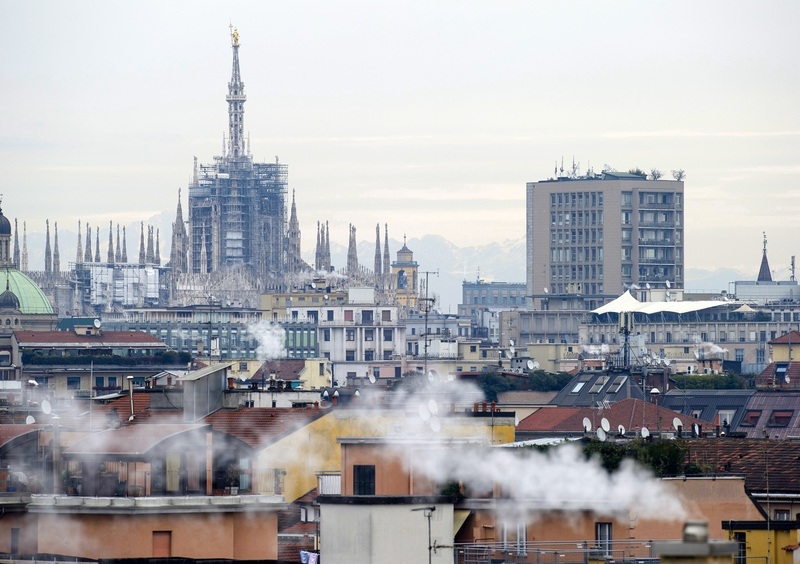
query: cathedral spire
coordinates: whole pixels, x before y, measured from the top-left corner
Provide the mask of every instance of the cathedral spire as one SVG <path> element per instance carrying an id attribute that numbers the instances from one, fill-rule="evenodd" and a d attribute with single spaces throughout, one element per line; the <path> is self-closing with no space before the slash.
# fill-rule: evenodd
<path id="1" fill-rule="evenodd" d="M 154 263 L 159 266 L 161 261 L 160 258 L 160 229 L 156 229 L 156 233 L 154 251 Z"/>
<path id="2" fill-rule="evenodd" d="M 122 263 L 122 258 L 120 244 L 120 228 L 119 223 L 117 225 L 116 234 L 115 263 Z"/>
<path id="3" fill-rule="evenodd" d="M 27 239 L 27 235 L 26 222 L 23 222 L 23 233 L 22 254 L 21 258 L 20 269 L 24 272 L 28 272 L 28 258 Z"/>
<path id="4" fill-rule="evenodd" d="M 299 222 L 297 216 L 295 197 L 295 193 L 293 189 L 292 194 L 292 200 L 290 217 L 287 236 L 287 270 L 292 273 L 301 271 L 301 236 Z"/>
<path id="5" fill-rule="evenodd" d="M 382 275 L 382 262 L 380 242 L 380 228 L 379 224 L 376 224 L 376 238 L 374 260 L 374 270 L 375 282 L 376 286 L 377 286 Z"/>
<path id="6" fill-rule="evenodd" d="M 153 230 L 153 226 L 148 226 L 147 245 L 146 253 L 145 258 L 147 264 L 153 264 L 155 261 L 154 251 Z"/>
<path id="7" fill-rule="evenodd" d="M 94 262 L 96 263 L 101 263 L 99 238 L 100 230 L 98 226 L 95 230 L 95 251 Z"/>
<path id="8" fill-rule="evenodd" d="M 763 234 L 763 251 L 761 263 L 758 275 L 757 281 L 761 282 L 764 281 L 772 281 L 771 273 L 767 257 L 767 239 L 765 231 Z"/>
<path id="9" fill-rule="evenodd" d="M 84 262 L 89 263 L 93 262 L 93 259 L 91 249 L 91 227 L 87 222 L 86 229 L 86 236 L 85 243 L 86 241 L 85 247 L 86 247 L 85 251 L 85 255 Z"/>
<path id="10" fill-rule="evenodd" d="M 126 234 L 126 228 L 124 225 L 122 228 L 123 239 L 122 240 L 122 263 L 127 263 L 128 261 L 127 253 Z"/>
<path id="11" fill-rule="evenodd" d="M 77 233 L 78 233 L 77 241 L 76 262 L 79 265 L 83 263 L 82 235 L 82 229 L 81 220 L 79 220 Z"/>
<path id="12" fill-rule="evenodd" d="M 20 267 L 20 252 L 18 234 L 18 223 L 15 217 L 14 234 L 13 262 L 14 268 L 19 269 Z"/>
<path id="13" fill-rule="evenodd" d="M 314 265 L 317 271 L 321 270 L 321 250 L 320 227 L 320 223 L 318 220 L 317 222 L 316 241 Z"/>
<path id="14" fill-rule="evenodd" d="M 49 274 L 52 270 L 52 254 L 50 242 L 50 237 L 49 218 L 46 221 L 46 233 L 45 256 L 45 272 Z"/>
<path id="15" fill-rule="evenodd" d="M 113 223 L 111 220 L 109 223 L 108 252 L 107 253 L 107 263 L 112 265 L 115 261 L 113 241 Z"/>
<path id="16" fill-rule="evenodd" d="M 174 273 L 180 273 L 187 272 L 188 266 L 188 239 L 187 232 L 182 213 L 181 194 L 180 188 L 178 191 L 178 200 L 176 212 L 176 217 L 172 227 L 172 237 L 170 259 L 170 265 Z"/>
<path id="17" fill-rule="evenodd" d="M 205 232 L 203 232 L 202 237 L 200 257 L 200 273 L 208 273 L 208 254 L 207 250 Z"/>
<path id="18" fill-rule="evenodd" d="M 146 257 L 145 251 L 144 226 L 143 221 L 141 224 L 140 242 L 139 257 L 139 264 L 144 266 Z"/>
<path id="19" fill-rule="evenodd" d="M 60 256 L 58 244 L 58 234 L 57 221 L 54 224 L 54 244 L 53 249 L 52 270 L 56 273 L 60 272 Z"/>
<path id="20" fill-rule="evenodd" d="M 359 269 L 357 253 L 356 238 L 356 227 L 352 224 L 349 225 L 349 240 L 347 258 L 347 271 L 349 276 L 355 275 Z"/>
<path id="21" fill-rule="evenodd" d="M 239 64 L 239 34 L 237 29 L 230 25 L 231 35 L 231 43 L 233 52 L 232 73 L 228 95 L 226 99 L 229 105 L 229 124 L 228 141 L 229 145 L 228 154 L 229 158 L 238 158 L 246 155 L 245 141 L 243 132 L 244 118 L 244 103 L 246 99 L 244 92 L 244 84 L 241 79 Z"/>

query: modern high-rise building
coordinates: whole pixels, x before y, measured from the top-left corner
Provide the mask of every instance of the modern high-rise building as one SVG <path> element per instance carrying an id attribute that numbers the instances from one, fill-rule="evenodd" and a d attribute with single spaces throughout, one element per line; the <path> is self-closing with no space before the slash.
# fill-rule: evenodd
<path id="1" fill-rule="evenodd" d="M 229 130 L 223 145 L 223 154 L 214 158 L 213 163 L 199 164 L 195 161 L 193 178 L 189 186 L 189 271 L 195 273 L 207 273 L 219 271 L 228 266 L 242 266 L 264 281 L 284 273 L 288 263 L 299 264 L 299 260 L 290 260 L 287 256 L 287 235 L 286 200 L 288 167 L 283 164 L 254 162 L 244 131 L 244 104 L 246 100 L 239 64 L 239 33 L 234 29 L 231 34 L 233 58 L 231 79 L 228 85 Z M 296 251 L 300 247 L 295 243 L 290 247 Z"/>
<path id="2" fill-rule="evenodd" d="M 661 289 L 667 295 L 684 287 L 684 184 L 682 180 L 650 180 L 644 174 L 622 173 L 606 170 L 599 174 L 576 175 L 526 183 L 527 256 L 526 261 L 526 277 L 529 305 L 536 309 L 552 309 L 557 299 L 559 309 L 592 310 L 630 288 L 646 293 L 648 289 Z"/>

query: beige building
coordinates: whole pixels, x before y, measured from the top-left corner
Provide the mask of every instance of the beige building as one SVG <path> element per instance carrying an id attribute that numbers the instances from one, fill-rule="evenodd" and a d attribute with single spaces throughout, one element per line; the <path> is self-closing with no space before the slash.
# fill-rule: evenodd
<path id="1" fill-rule="evenodd" d="M 526 263 L 527 292 L 534 309 L 592 310 L 623 292 L 625 288 L 635 284 L 643 288 L 683 288 L 684 276 L 683 181 L 649 180 L 643 175 L 605 171 L 599 175 L 571 176 L 526 183 L 527 258 Z"/>

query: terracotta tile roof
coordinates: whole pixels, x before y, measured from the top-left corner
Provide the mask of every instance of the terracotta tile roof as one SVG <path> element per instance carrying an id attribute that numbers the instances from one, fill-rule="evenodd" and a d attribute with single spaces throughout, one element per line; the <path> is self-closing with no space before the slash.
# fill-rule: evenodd
<path id="1" fill-rule="evenodd" d="M 768 440 L 724 438 L 720 439 L 700 439 L 687 441 L 688 450 L 686 460 L 707 473 L 745 475 L 745 488 L 750 492 L 789 493 L 800 493 L 800 451 L 800 441 L 790 440 Z"/>
<path id="2" fill-rule="evenodd" d="M 253 448 L 259 448 L 267 445 L 295 430 L 304 426 L 326 412 L 311 408 L 242 408 L 240 409 L 221 409 L 206 417 L 201 421 L 211 424 L 214 429 L 228 434 L 238 438 Z"/>
<path id="3" fill-rule="evenodd" d="M 599 427 L 602 419 L 607 419 L 613 432 L 619 425 L 623 425 L 627 431 L 636 431 L 645 426 L 651 431 L 673 431 L 673 419 L 679 416 L 687 433 L 695 423 L 701 426 L 706 422 L 687 415 L 681 415 L 671 410 L 634 398 L 630 398 L 611 404 L 608 409 L 601 410 L 585 407 L 548 407 L 539 409 L 519 423 L 517 427 L 517 432 L 584 432 L 583 419 L 588 418 L 592 423 L 593 428 Z"/>
<path id="4" fill-rule="evenodd" d="M 800 345 L 800 334 L 797 330 L 793 330 L 780 336 L 775 339 L 771 340 L 768 344 L 772 345 L 777 344 L 796 344 Z"/>
<path id="5" fill-rule="evenodd" d="M 165 344 L 157 338 L 147 333 L 136 331 L 104 331 L 98 336 L 79 335 L 73 332 L 59 331 L 15 331 L 14 336 L 21 346 L 27 347 L 44 346 L 71 346 L 85 348 L 89 347 L 104 348 L 140 346 L 150 348 L 167 348 Z"/>
<path id="6" fill-rule="evenodd" d="M 300 373 L 305 369 L 305 361 L 301 359 L 288 359 L 284 360 L 275 360 L 267 361 L 251 376 L 250 380 L 261 381 L 270 379 L 271 373 L 275 373 L 276 379 L 283 380 L 297 380 Z"/>
<path id="7" fill-rule="evenodd" d="M 148 425 L 143 424 L 139 425 L 131 425 L 94 433 L 78 441 L 64 451 L 64 456 L 101 455 L 127 456 L 132 457 L 145 455 L 148 451 L 163 441 L 180 434 L 209 428 L 209 425 L 197 424 L 156 424 Z"/>

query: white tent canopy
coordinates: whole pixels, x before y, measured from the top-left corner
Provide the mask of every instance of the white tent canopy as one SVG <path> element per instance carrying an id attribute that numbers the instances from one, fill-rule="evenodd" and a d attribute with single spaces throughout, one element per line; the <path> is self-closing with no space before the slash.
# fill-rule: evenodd
<path id="1" fill-rule="evenodd" d="M 628 291 L 616 299 L 592 311 L 593 314 L 597 314 L 631 312 L 647 314 L 670 313 L 683 314 L 726 305 L 731 305 L 731 302 L 727 302 L 712 300 L 696 301 L 642 302 L 638 300 Z"/>

